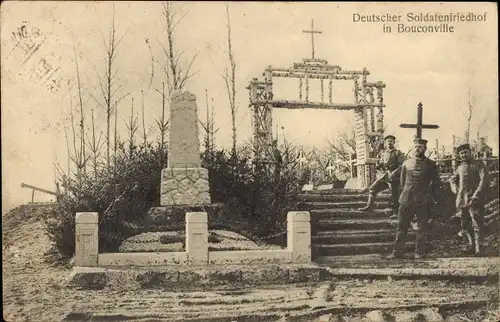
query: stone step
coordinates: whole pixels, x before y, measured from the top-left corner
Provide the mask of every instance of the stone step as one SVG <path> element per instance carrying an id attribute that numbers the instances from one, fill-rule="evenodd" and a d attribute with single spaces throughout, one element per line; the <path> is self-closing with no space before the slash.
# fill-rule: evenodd
<path id="1" fill-rule="evenodd" d="M 304 202 L 305 206 L 310 209 L 323 209 L 328 208 L 326 209 L 339 208 L 346 208 L 357 209 L 362 208 L 366 206 L 366 201 L 336 202 L 320 201 L 314 202 Z M 383 209 L 390 208 L 391 201 L 376 201 L 373 206 L 374 209 Z"/>
<path id="2" fill-rule="evenodd" d="M 395 231 L 397 227 L 397 220 L 393 220 L 388 218 L 376 218 L 372 219 L 320 219 L 315 223 L 313 228 L 315 232 L 328 231 L 336 231 L 348 229 L 358 230 L 369 229 L 391 229 Z"/>
<path id="3" fill-rule="evenodd" d="M 380 229 L 378 230 L 345 230 L 329 232 L 320 232 L 316 235 L 312 237 L 313 245 L 320 244 L 327 244 L 370 243 L 389 242 L 393 242 L 396 234 L 395 230 Z M 409 238 L 413 238 L 415 234 L 413 231 L 409 231 L 408 234 Z"/>
<path id="4" fill-rule="evenodd" d="M 326 190 L 320 190 L 304 191 L 303 194 L 320 195 L 330 195 L 335 194 L 352 195 L 356 195 L 365 194 L 368 192 L 363 192 L 363 190 L 361 189 L 330 189 Z"/>
<path id="5" fill-rule="evenodd" d="M 316 202 L 320 201 L 331 202 L 357 202 L 362 201 L 366 203 L 368 199 L 368 195 L 366 194 L 351 195 L 339 194 L 300 194 L 296 197 L 300 200 L 307 202 Z M 391 195 L 387 194 L 379 194 L 375 199 L 375 201 L 391 201 Z"/>
<path id="6" fill-rule="evenodd" d="M 352 244 L 354 243 L 346 244 L 317 244 L 312 246 L 312 250 L 314 257 L 319 256 L 340 256 L 344 255 L 365 254 L 388 254 L 392 252 L 393 248 L 393 242 L 380 242 L 378 243 L 360 243 Z M 414 248 L 414 242 L 406 242 L 406 249 L 411 252 Z"/>
<path id="7" fill-rule="evenodd" d="M 498 274 L 494 274 L 490 270 L 483 268 L 472 269 L 468 268 L 462 269 L 451 268 L 447 269 L 435 268 L 415 268 L 411 267 L 403 268 L 393 268 L 387 267 L 385 268 L 330 268 L 328 271 L 329 276 L 338 279 L 366 279 L 377 280 L 390 278 L 392 280 L 429 280 L 452 281 L 456 282 L 461 281 L 473 281 L 479 283 L 494 283 L 498 284 Z"/>
<path id="8" fill-rule="evenodd" d="M 330 209 L 315 209 L 309 211 L 311 215 L 319 219 L 330 218 L 342 218 L 359 219 L 364 218 L 368 219 L 375 218 L 388 218 L 392 213 L 391 209 L 375 209 L 368 211 L 363 211 L 358 209 L 340 208 L 332 208 Z"/>
<path id="9" fill-rule="evenodd" d="M 411 257 L 414 253 L 407 253 L 403 259 L 386 260 L 385 255 L 377 254 L 352 255 L 340 256 L 322 256 L 316 257 L 315 262 L 321 265 L 325 265 L 331 268 L 364 268 L 368 269 L 381 268 L 388 268 L 399 269 L 403 268 L 436 269 L 469 269 L 473 272 L 480 268 L 489 271 L 488 275 L 495 274 L 500 259 L 497 257 L 462 257 L 440 258 L 427 258 L 416 260 Z"/>

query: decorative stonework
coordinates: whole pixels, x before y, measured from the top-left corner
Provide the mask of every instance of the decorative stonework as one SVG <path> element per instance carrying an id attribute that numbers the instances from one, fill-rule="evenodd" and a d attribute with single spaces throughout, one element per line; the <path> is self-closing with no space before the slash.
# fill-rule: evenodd
<path id="1" fill-rule="evenodd" d="M 175 205 L 187 205 L 192 206 L 210 204 L 211 200 L 210 199 L 208 175 L 208 170 L 203 168 L 167 168 L 162 170 L 161 185 L 161 198 L 160 202 L 162 206 Z"/>

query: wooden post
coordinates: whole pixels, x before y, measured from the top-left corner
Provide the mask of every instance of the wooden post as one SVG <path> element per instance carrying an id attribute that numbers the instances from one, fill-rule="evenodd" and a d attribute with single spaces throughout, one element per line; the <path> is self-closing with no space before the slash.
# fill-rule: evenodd
<path id="1" fill-rule="evenodd" d="M 324 83 L 323 81 L 325 80 L 321 79 L 320 81 L 321 87 L 321 102 L 324 102 Z"/>
<path id="2" fill-rule="evenodd" d="M 308 102 L 309 100 L 309 79 L 307 74 L 305 77 L 305 101 Z"/>
<path id="3" fill-rule="evenodd" d="M 33 203 L 34 201 L 34 197 L 35 191 L 36 190 L 32 189 L 32 198 L 31 202 Z"/>
<path id="4" fill-rule="evenodd" d="M 332 77 L 333 76 L 329 75 L 329 103 L 332 103 Z"/>
<path id="5" fill-rule="evenodd" d="M 302 81 L 302 77 L 299 77 L 299 101 L 302 101 L 302 89 L 303 85 Z"/>

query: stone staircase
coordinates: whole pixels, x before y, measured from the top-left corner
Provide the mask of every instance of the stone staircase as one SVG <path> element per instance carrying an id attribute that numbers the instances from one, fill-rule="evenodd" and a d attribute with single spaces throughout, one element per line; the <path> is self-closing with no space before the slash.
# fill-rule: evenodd
<path id="1" fill-rule="evenodd" d="M 391 197 L 389 193 L 382 193 L 376 196 L 373 211 L 364 211 L 358 210 L 365 206 L 368 198 L 367 193 L 362 193 L 358 190 L 335 189 L 305 192 L 300 195 L 304 208 L 311 213 L 312 239 L 312 254 L 315 261 L 325 262 L 325 257 L 335 261 L 335 256 L 378 254 L 389 254 L 392 248 L 397 226 L 397 220 L 391 220 Z M 409 241 L 407 245 L 408 250 L 412 250 L 413 245 L 412 238 L 413 232 L 409 231 Z"/>

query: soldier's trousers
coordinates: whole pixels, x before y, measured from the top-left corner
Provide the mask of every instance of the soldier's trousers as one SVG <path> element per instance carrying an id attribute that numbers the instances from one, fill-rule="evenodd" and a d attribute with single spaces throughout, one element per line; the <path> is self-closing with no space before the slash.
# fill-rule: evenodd
<path id="1" fill-rule="evenodd" d="M 387 189 L 390 189 L 392 197 L 392 206 L 394 212 L 398 211 L 399 207 L 400 184 L 400 180 L 387 181 L 385 177 L 381 177 L 372 183 L 369 189 L 369 194 L 374 198 L 378 193 Z"/>
<path id="2" fill-rule="evenodd" d="M 398 225 L 395 242 L 394 243 L 394 254 L 402 254 L 404 251 L 407 234 L 409 227 L 414 216 L 416 216 L 417 225 L 416 234 L 416 238 L 415 253 L 422 255 L 426 253 L 427 249 L 427 239 L 428 225 L 430 209 L 430 205 L 419 205 L 415 204 L 409 205 L 405 204 L 401 204 L 398 211 Z"/>
<path id="3" fill-rule="evenodd" d="M 480 237 L 483 231 L 484 221 L 483 215 L 484 213 L 484 207 L 480 206 L 473 206 L 469 207 L 459 208 L 459 212 L 461 220 L 462 230 L 468 233 L 473 233 L 478 234 Z"/>

